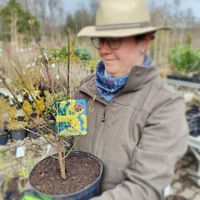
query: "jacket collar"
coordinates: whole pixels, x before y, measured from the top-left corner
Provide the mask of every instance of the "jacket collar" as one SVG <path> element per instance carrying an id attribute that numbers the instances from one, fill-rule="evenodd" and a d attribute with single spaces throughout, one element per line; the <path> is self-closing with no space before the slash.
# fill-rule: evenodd
<path id="1" fill-rule="evenodd" d="M 120 96 L 122 94 L 131 92 L 139 90 L 146 84 L 157 77 L 157 69 L 155 66 L 151 66 L 147 68 L 146 68 L 139 66 L 134 66 L 130 72 L 128 79 L 126 83 L 122 89 L 120 89 L 116 96 Z M 88 80 L 84 81 L 80 88 L 79 87 L 79 91 L 84 93 L 98 101 L 106 105 L 108 105 L 108 103 L 101 98 L 98 94 L 96 90 L 95 80 L 95 76 L 94 75 Z"/>

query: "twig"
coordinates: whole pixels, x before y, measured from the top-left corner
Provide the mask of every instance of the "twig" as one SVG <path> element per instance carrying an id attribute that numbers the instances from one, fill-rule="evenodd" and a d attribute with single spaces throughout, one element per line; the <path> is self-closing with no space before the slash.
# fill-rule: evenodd
<path id="1" fill-rule="evenodd" d="M 70 77 L 70 53 L 71 55 L 70 48 L 70 31 L 71 30 L 67 29 L 67 33 L 68 43 L 68 56 L 67 69 L 68 69 L 67 72 L 68 72 L 67 75 L 67 95 L 69 98 L 70 90 L 69 83 L 70 79 L 69 81 Z"/>
<path id="2" fill-rule="evenodd" d="M 25 86 L 26 89 L 31 97 L 35 103 L 38 109 L 39 109 L 39 107 L 36 101 L 35 100 L 35 99 L 32 94 L 29 88 L 24 80 L 22 76 L 19 72 L 18 70 L 14 65 L 13 63 L 13 67 L 17 74 L 20 78 Z"/>
<path id="3" fill-rule="evenodd" d="M 74 148 L 74 147 L 76 144 L 78 140 L 78 137 L 75 136 L 74 139 L 75 137 L 75 141 L 72 146 L 67 153 L 64 158 L 65 159 L 66 159 Z"/>

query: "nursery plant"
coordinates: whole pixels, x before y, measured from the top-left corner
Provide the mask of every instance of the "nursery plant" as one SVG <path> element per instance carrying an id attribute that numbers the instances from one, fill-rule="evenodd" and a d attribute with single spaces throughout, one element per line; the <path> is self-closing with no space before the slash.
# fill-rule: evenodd
<path id="1" fill-rule="evenodd" d="M 200 50 L 196 49 L 194 49 L 188 44 L 183 46 L 178 46 L 171 49 L 168 56 L 168 59 L 171 66 L 172 70 L 181 75 L 186 75 L 189 73 L 193 75 L 199 75 L 200 71 Z"/>
<path id="2" fill-rule="evenodd" d="M 50 64 L 40 47 L 42 56 L 41 63 L 42 66 L 45 71 L 46 78 L 42 77 L 41 78 L 45 79 L 45 82 L 41 82 L 44 89 L 41 93 L 39 97 L 35 97 L 31 89 L 26 82 L 24 76 L 16 66 L 13 66 L 13 68 L 20 79 L 32 102 L 25 101 L 22 106 L 10 86 L 2 74 L 0 77 L 4 86 L 10 91 L 19 107 L 23 109 L 25 117 L 29 121 L 28 124 L 35 125 L 38 134 L 44 138 L 51 147 L 56 149 L 57 154 L 47 157 L 36 165 L 30 175 L 30 181 L 36 192 L 41 197 L 45 199 L 68 199 L 72 198 L 79 199 L 87 199 L 99 193 L 102 170 L 103 165 L 95 156 L 81 152 L 72 152 L 79 138 L 78 136 L 87 134 L 87 107 L 86 100 L 82 99 L 74 99 L 72 94 L 74 93 L 70 84 L 70 42 L 68 42 L 67 51 L 67 80 L 57 79 L 54 77 L 50 70 Z M 46 171 L 52 172 L 56 177 L 52 178 Z M 87 181 L 84 177 L 90 176 Z M 32 113 L 35 113 L 37 117 L 33 116 Z M 58 168 L 60 176 L 56 175 L 58 172 Z M 79 166 L 74 166 L 76 162 Z M 70 168 L 74 170 L 69 171 Z M 38 88 L 41 88 L 39 84 Z"/>
<path id="3" fill-rule="evenodd" d="M 0 145 L 4 145 L 7 144 L 8 138 L 8 133 L 5 129 L 5 123 L 3 115 L 5 111 L 5 109 L 4 111 L 6 103 L 5 99 L 2 99 L 4 98 L 0 96 Z"/>

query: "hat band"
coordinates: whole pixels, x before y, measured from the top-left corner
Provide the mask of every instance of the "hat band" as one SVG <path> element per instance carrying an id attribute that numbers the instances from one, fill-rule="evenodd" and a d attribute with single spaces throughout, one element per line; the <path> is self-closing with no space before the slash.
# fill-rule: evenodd
<path id="1" fill-rule="evenodd" d="M 120 24 L 104 25 L 96 25 L 96 27 L 95 27 L 97 31 L 100 30 L 108 30 L 119 29 L 134 28 L 141 28 L 150 27 L 150 22 L 143 22 L 141 23 L 134 23 Z"/>

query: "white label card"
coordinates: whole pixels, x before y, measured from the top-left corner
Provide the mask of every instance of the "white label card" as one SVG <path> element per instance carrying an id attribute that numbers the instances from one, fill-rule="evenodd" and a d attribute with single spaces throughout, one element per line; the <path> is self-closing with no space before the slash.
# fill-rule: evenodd
<path id="1" fill-rule="evenodd" d="M 51 145 L 49 143 L 47 146 L 47 155 L 49 153 L 51 149 Z"/>
<path id="2" fill-rule="evenodd" d="M 16 152 L 16 157 L 18 158 L 26 156 L 25 155 L 25 146 L 19 146 L 21 147 L 17 147 Z"/>

